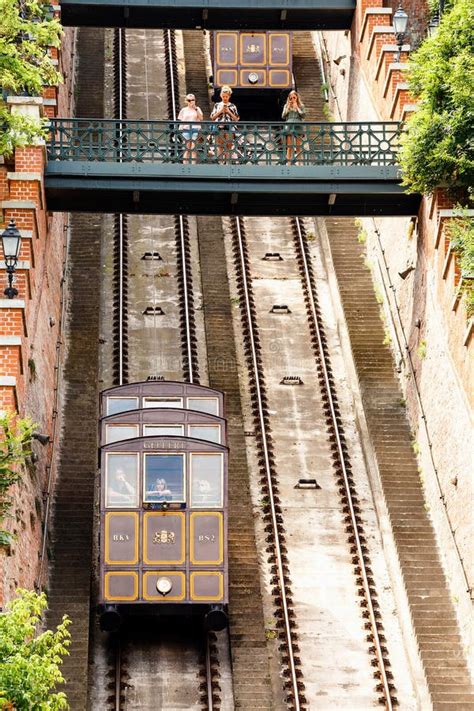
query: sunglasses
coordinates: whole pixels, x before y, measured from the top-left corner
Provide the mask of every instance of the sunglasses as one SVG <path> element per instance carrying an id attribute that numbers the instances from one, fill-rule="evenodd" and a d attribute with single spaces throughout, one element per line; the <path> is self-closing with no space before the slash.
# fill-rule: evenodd
<path id="1" fill-rule="evenodd" d="M 194 99 L 186 99 L 187 102 L 194 101 L 196 100 Z"/>

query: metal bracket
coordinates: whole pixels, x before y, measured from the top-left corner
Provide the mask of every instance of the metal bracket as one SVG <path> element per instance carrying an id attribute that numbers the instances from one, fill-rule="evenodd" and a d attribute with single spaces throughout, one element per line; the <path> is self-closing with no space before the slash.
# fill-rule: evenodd
<path id="1" fill-rule="evenodd" d="M 161 256 L 159 252 L 155 251 L 146 251 L 141 258 L 143 260 L 150 260 L 163 261 Z"/>
<path id="2" fill-rule="evenodd" d="M 302 385 L 304 384 L 302 378 L 299 376 L 284 376 L 280 382 L 280 384 L 285 385 Z"/>
<path id="3" fill-rule="evenodd" d="M 296 489 L 321 489 L 321 486 L 317 483 L 316 479 L 299 479 L 297 484 L 293 487 Z"/>
<path id="4" fill-rule="evenodd" d="M 149 306 L 142 312 L 144 316 L 145 315 L 165 315 L 165 313 L 161 307 L 159 306 L 153 307 L 155 306 Z"/>

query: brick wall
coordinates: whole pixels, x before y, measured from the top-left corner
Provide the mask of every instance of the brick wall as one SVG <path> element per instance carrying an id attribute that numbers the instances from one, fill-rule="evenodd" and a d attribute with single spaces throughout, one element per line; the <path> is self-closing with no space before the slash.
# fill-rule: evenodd
<path id="1" fill-rule="evenodd" d="M 0 410 L 17 410 L 21 416 L 30 416 L 37 424 L 40 432 L 51 436 L 58 431 L 55 405 L 57 362 L 61 354 L 60 325 L 67 216 L 59 213 L 49 214 L 46 209 L 43 186 L 43 173 L 45 154 L 43 145 L 16 149 L 13 159 L 0 165 L 0 229 L 4 229 L 12 217 L 22 236 L 21 247 L 14 285 L 20 294 L 13 300 L 3 298 L 6 276 L 0 247 Z M 33 441 L 33 449 L 38 461 L 25 469 L 21 482 L 12 489 L 13 505 L 11 511 L 13 517 L 3 523 L 16 537 L 10 548 L 0 550 L 0 564 L 3 570 L 0 576 L 0 606 L 12 597 L 17 587 L 33 588 L 37 578 L 42 538 L 42 521 L 44 517 L 45 501 L 44 495 L 50 470 L 52 449 Z M 50 87 L 44 89 L 44 115 L 69 115 L 73 93 L 74 30 L 67 28 L 65 32 L 61 52 L 53 48 L 49 52 L 63 74 L 64 82 L 58 89 Z"/>

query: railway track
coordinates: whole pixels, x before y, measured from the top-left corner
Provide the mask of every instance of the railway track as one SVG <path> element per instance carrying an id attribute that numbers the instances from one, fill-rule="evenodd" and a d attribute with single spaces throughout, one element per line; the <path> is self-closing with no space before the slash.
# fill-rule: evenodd
<path id="1" fill-rule="evenodd" d="M 275 467 L 274 448 L 271 433 L 261 356 L 259 351 L 260 341 L 255 322 L 255 305 L 253 301 L 243 220 L 235 219 L 232 223 L 234 242 L 234 260 L 236 267 L 240 308 L 246 311 L 243 326 L 247 363 L 250 373 L 250 387 L 253 398 L 253 426 L 259 451 L 259 462 L 261 479 L 268 561 L 270 565 L 276 619 L 287 707 L 294 709 L 307 709 L 307 701 L 302 673 L 299 642 L 295 620 L 286 535 L 284 529 L 281 499 Z M 365 626 L 368 639 L 367 650 L 371 664 L 376 667 L 373 694 L 374 701 L 390 709 L 396 704 L 382 628 L 372 573 L 361 525 L 361 519 L 343 433 L 325 341 L 317 308 L 314 304 L 315 294 L 303 244 L 301 260 L 307 271 L 306 301 L 312 300 L 313 313 L 307 315 L 312 321 L 311 331 L 313 338 L 322 350 L 315 356 L 321 377 L 321 388 L 324 387 L 325 413 L 330 437 L 334 439 L 331 445 L 338 484 L 341 488 L 342 504 L 350 532 L 349 552 L 354 559 L 354 567 L 361 603 L 364 607 L 364 619 L 360 624 Z M 188 88 L 197 94 L 201 106 L 205 106 L 206 91 L 199 81 L 199 70 L 204 77 L 203 67 L 195 60 L 192 67 L 187 68 Z M 199 40 L 191 33 L 184 33 L 186 58 L 186 42 L 191 45 L 189 55 L 195 58 L 199 49 Z M 201 217 L 202 231 L 208 230 L 211 222 L 216 239 L 221 235 L 220 221 Z M 293 222 L 296 237 L 299 231 L 302 243 L 304 229 L 296 218 Z M 232 623 L 230 633 L 232 643 Z"/>
<path id="2" fill-rule="evenodd" d="M 380 695 L 378 701 L 390 711 L 398 704 L 394 691 L 393 679 L 385 641 L 384 630 L 379 610 L 376 585 L 367 548 L 367 544 L 359 501 L 352 472 L 352 467 L 342 423 L 331 363 L 314 276 L 307 245 L 305 229 L 301 219 L 294 217 L 291 222 L 297 259 L 302 282 L 308 319 L 310 326 L 311 338 L 324 406 L 328 438 L 331 443 L 332 455 L 350 546 L 361 604 L 364 609 L 363 615 L 366 620 L 367 638 L 373 663 L 377 670 L 373 675 L 378 679 L 377 690 Z"/>
<path id="3" fill-rule="evenodd" d="M 152 227 L 145 263 L 152 266 L 151 285 L 146 291 L 154 321 L 143 333 L 154 349 L 137 359 L 141 335 L 135 324 L 146 315 L 135 302 L 138 257 L 134 251 L 137 231 L 149 229 L 145 218 L 115 215 L 113 238 L 113 274 L 114 304 L 112 325 L 113 349 L 111 379 L 114 384 L 163 375 L 198 383 L 201 371 L 209 374 L 210 385 L 225 390 L 228 398 L 229 434 L 232 467 L 229 542 L 231 603 L 230 637 L 236 707 L 258 709 L 281 708 L 269 675 L 267 631 L 263 617 L 252 507 L 249 494 L 249 479 L 233 330 L 222 222 L 218 217 L 197 219 L 197 240 L 203 278 L 202 289 L 208 363 L 203 368 L 202 347 L 197 338 L 196 285 L 194 222 L 186 217 L 173 217 L 159 228 L 168 235 L 172 233 L 175 280 L 167 279 L 168 263 L 153 247 L 155 236 Z M 245 350 L 250 377 L 255 439 L 258 449 L 267 556 L 287 709 L 304 709 L 310 706 L 304 677 L 287 528 L 273 441 L 269 404 L 246 235 L 246 221 L 234 220 L 232 225 L 235 267 L 245 324 Z M 367 639 L 366 647 L 376 679 L 372 702 L 391 710 L 396 704 L 368 548 L 339 406 L 303 223 L 296 218 L 285 225 L 291 234 L 302 285 L 315 365 L 318 375 L 335 479 L 339 491 Z M 134 707 L 146 697 L 152 705 L 169 679 L 156 674 L 155 661 L 172 639 L 144 633 L 144 639 L 127 629 L 127 636 L 108 649 L 107 673 L 110 685 L 107 705 L 116 711 Z M 179 672 L 178 690 L 185 695 L 183 677 L 191 669 L 195 679 L 187 678 L 185 687 L 191 690 L 187 708 L 221 709 L 220 666 L 221 650 L 215 636 L 194 638 L 185 655 L 175 639 L 168 651 L 184 658 L 184 666 L 170 664 L 169 675 Z M 175 118 L 179 99 L 176 35 L 166 30 L 162 38 L 165 60 L 168 116 Z M 114 55 L 118 66 L 115 87 L 115 110 L 118 118 L 126 118 L 127 43 L 124 30 L 117 30 Z M 185 67 L 188 89 L 207 97 L 202 53 Z M 179 326 L 164 334 L 159 310 L 166 294 Z M 134 665 L 142 640 L 147 651 L 146 672 L 141 678 L 141 697 L 134 696 L 138 668 Z M 199 42 L 195 33 L 184 33 L 184 54 L 192 54 Z M 161 350 L 172 344 L 170 353 L 160 360 L 156 355 L 161 332 Z M 162 698 L 162 708 L 173 708 L 171 699 L 170 695 Z M 159 281 L 169 284 L 158 293 Z M 95 704 L 104 701 L 101 695 L 93 698 Z"/>
<path id="4" fill-rule="evenodd" d="M 217 217 L 201 217 L 196 220 L 201 274 L 204 321 L 203 336 L 206 340 L 209 385 L 225 392 L 228 425 L 229 465 L 229 526 L 228 545 L 229 567 L 229 634 L 232 665 L 232 691 L 235 708 L 258 710 L 280 709 L 279 699 L 274 697 L 270 674 L 260 578 L 259 551 L 256 544 L 253 507 L 250 495 L 251 467 L 246 451 L 246 438 L 249 434 L 244 432 L 240 383 L 232 318 L 233 306 L 229 289 L 229 275 L 225 252 L 222 219 Z M 185 30 L 183 40 L 186 88 L 196 95 L 198 105 L 209 115 L 210 111 L 204 34 Z"/>
<path id="5" fill-rule="evenodd" d="M 275 413 L 275 402 L 271 405 L 265 382 L 265 363 L 269 360 L 262 352 L 257 313 L 252 285 L 252 274 L 244 220 L 235 218 L 232 223 L 233 252 L 239 298 L 241 305 L 245 355 L 250 375 L 253 416 L 259 452 L 260 480 L 265 530 L 267 538 L 272 589 L 288 707 L 296 709 L 307 708 L 301 656 L 301 647 L 298 638 L 298 616 L 295 610 L 288 536 L 293 528 L 286 524 L 271 424 L 272 418 L 271 412 Z M 355 577 L 356 591 L 362 608 L 361 625 L 366 631 L 370 665 L 374 668 L 373 701 L 388 709 L 393 709 L 397 702 L 394 691 L 375 585 L 365 538 L 361 512 L 344 434 L 327 344 L 305 239 L 305 230 L 301 220 L 293 218 L 290 226 L 302 285 L 315 363 L 317 370 L 323 410 L 333 465 Z M 288 386 L 299 384 L 298 376 L 289 376 Z M 288 307 L 280 304 L 273 308 L 284 314 Z M 285 224 L 280 220 L 280 230 L 285 230 Z"/>
<path id="6" fill-rule="evenodd" d="M 164 626 L 151 619 L 144 625 L 135 625 L 117 633 L 109 651 L 109 695 L 106 703 L 114 711 L 123 711 L 129 708 L 155 708 L 158 698 L 160 708 L 174 708 L 178 706 L 212 711 L 220 708 L 219 662 L 215 637 L 179 624 Z M 136 380 L 163 377 L 159 370 L 145 373 L 135 366 L 134 351 L 139 346 L 148 356 L 148 363 L 169 362 L 167 377 L 199 383 L 199 370 L 195 315 L 189 220 L 186 216 L 164 217 L 174 233 L 176 291 L 179 328 L 177 334 L 179 358 L 155 359 L 154 349 L 164 349 L 163 344 L 159 345 L 160 313 L 163 309 L 156 292 L 156 281 L 161 275 L 155 270 L 150 304 L 139 315 L 131 297 L 137 286 L 136 269 L 131 274 L 129 233 L 147 229 L 151 218 L 122 215 L 114 215 L 113 266 L 114 308 L 113 313 L 113 384 L 120 385 Z M 114 31 L 114 98 L 115 118 L 127 118 L 127 106 L 131 105 L 127 85 L 129 68 L 126 30 L 119 29 Z M 179 78 L 177 66 L 176 37 L 174 31 L 163 31 L 162 40 L 166 79 L 166 104 L 169 118 L 176 119 L 179 102 Z M 145 331 L 145 340 L 136 337 L 129 329 L 129 320 L 152 315 L 154 336 L 149 327 Z M 145 262 L 159 262 L 158 270 L 167 269 L 157 250 L 151 249 L 144 253 Z M 145 93 L 152 91 L 151 81 L 145 88 Z M 148 98 L 145 94 L 146 110 L 149 110 Z"/>
<path id="7" fill-rule="evenodd" d="M 243 220 L 237 218 L 233 221 L 232 228 L 234 239 L 234 258 L 238 276 L 239 294 L 243 302 L 244 321 L 245 352 L 250 373 L 250 382 L 253 401 L 254 421 L 258 446 L 261 454 L 260 469 L 262 492 L 267 501 L 264 508 L 269 558 L 272 572 L 273 595 L 278 619 L 279 634 L 287 703 L 289 708 L 298 711 L 307 708 L 299 656 L 298 638 L 292 606 L 292 596 L 285 534 L 283 524 L 281 504 L 273 454 L 273 445 L 268 414 L 268 403 L 263 375 L 258 333 L 255 316 L 255 305 L 252 290 Z"/>

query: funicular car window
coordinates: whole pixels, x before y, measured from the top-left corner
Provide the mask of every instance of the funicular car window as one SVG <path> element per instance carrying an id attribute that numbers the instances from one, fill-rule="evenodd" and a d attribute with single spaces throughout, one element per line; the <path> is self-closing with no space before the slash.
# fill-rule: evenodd
<path id="1" fill-rule="evenodd" d="M 218 398 L 206 398 L 188 397 L 188 409 L 199 411 L 211 414 L 218 415 Z"/>
<path id="2" fill-rule="evenodd" d="M 213 442 L 217 443 L 221 443 L 220 430 L 220 425 L 189 425 L 189 436 L 195 438 Z"/>
<path id="3" fill-rule="evenodd" d="M 199 508 L 219 508 L 223 506 L 223 455 L 219 453 L 217 454 L 191 454 L 191 506 Z"/>
<path id="4" fill-rule="evenodd" d="M 183 408 L 183 399 L 179 397 L 164 397 L 160 398 L 156 397 L 144 397 L 143 400 L 143 408 Z"/>
<path id="5" fill-rule="evenodd" d="M 107 397 L 107 414 L 111 415 L 126 411 L 133 410 L 138 408 L 138 397 Z"/>
<path id="6" fill-rule="evenodd" d="M 106 461 L 106 507 L 123 508 L 134 508 L 138 506 L 138 454 L 108 453 Z"/>
<path id="7" fill-rule="evenodd" d="M 184 454 L 145 454 L 144 501 L 149 502 L 185 502 L 185 469 Z"/>
<path id="8" fill-rule="evenodd" d="M 144 436 L 158 436 L 162 435 L 175 436 L 184 436 L 184 425 L 144 425 Z"/>
<path id="9" fill-rule="evenodd" d="M 106 425 L 106 443 L 111 443 L 123 440 L 135 438 L 139 436 L 139 425 Z"/>

